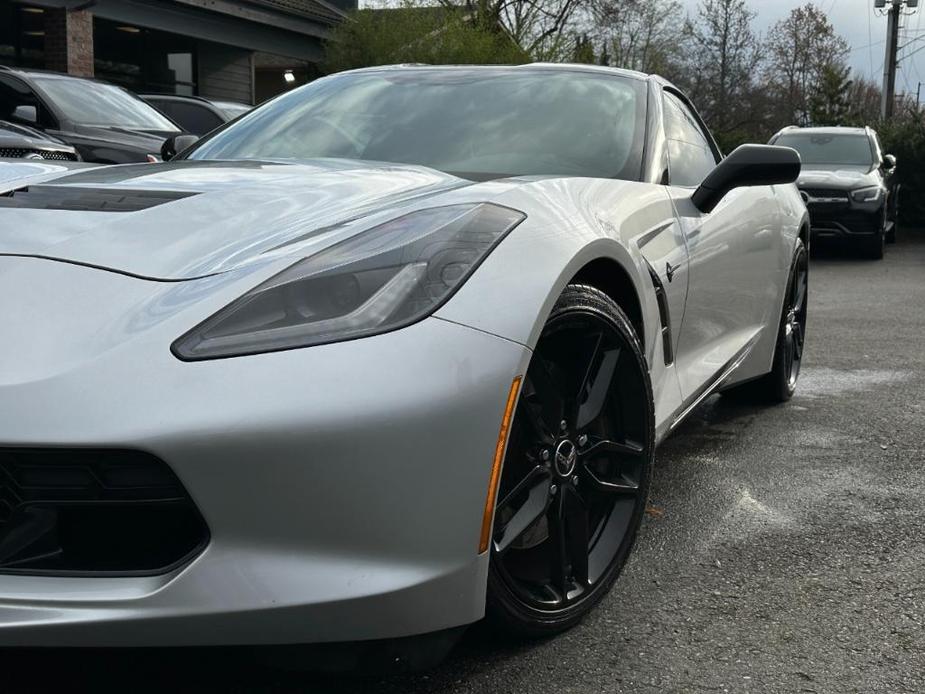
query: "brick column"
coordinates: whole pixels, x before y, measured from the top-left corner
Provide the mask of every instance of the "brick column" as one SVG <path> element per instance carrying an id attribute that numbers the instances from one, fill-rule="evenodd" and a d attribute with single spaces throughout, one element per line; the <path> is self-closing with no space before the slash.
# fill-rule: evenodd
<path id="1" fill-rule="evenodd" d="M 45 9 L 45 63 L 47 69 L 79 76 L 93 77 L 94 73 L 93 28 L 93 16 L 89 10 L 70 11 L 63 9 Z"/>

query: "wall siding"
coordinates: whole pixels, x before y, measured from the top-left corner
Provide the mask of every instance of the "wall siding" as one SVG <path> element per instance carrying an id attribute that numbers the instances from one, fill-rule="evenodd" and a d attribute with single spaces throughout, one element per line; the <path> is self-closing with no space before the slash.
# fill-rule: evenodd
<path id="1" fill-rule="evenodd" d="M 200 42 L 198 46 L 198 95 L 208 98 L 229 100 L 253 104 L 253 53 L 247 50 L 208 42 Z"/>

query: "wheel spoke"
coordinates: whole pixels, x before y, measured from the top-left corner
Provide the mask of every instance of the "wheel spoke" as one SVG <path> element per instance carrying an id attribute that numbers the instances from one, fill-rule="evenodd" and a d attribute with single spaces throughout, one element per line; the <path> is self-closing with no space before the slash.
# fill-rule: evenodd
<path id="1" fill-rule="evenodd" d="M 801 312 L 804 301 L 807 287 L 806 276 L 805 272 L 799 272 L 795 279 L 796 287 L 794 300 L 792 306 L 797 312 Z"/>
<path id="2" fill-rule="evenodd" d="M 793 327 L 793 332 L 792 336 L 794 348 L 794 355 L 797 360 L 802 359 L 803 345 L 803 338 L 802 325 L 797 321 L 795 321 Z"/>
<path id="3" fill-rule="evenodd" d="M 563 490 L 563 502 L 565 518 L 565 540 L 570 561 L 571 575 L 575 582 L 582 586 L 588 585 L 588 577 L 589 530 L 588 511 L 580 495 L 575 489 L 567 487 Z"/>
<path id="4" fill-rule="evenodd" d="M 548 516 L 549 540 L 551 544 L 550 559 L 550 576 L 552 585 L 555 589 L 563 602 L 567 599 L 568 589 L 568 558 L 565 534 L 565 521 L 563 509 L 563 496 L 561 492 L 549 508 Z"/>
<path id="5" fill-rule="evenodd" d="M 785 364 L 785 372 L 788 378 L 792 377 L 793 366 L 795 358 L 794 336 L 792 330 L 786 337 Z"/>
<path id="6" fill-rule="evenodd" d="M 581 430 L 600 416 L 607 401 L 615 375 L 621 352 L 618 347 L 606 349 L 603 344 L 603 336 L 600 336 L 588 365 L 578 396 L 578 409 L 576 417 L 576 427 Z"/>
<path id="7" fill-rule="evenodd" d="M 573 588 L 588 585 L 588 561 L 589 539 L 587 510 L 578 492 L 566 486 L 560 492 L 548 511 L 549 539 L 552 544 L 550 555 L 550 573 L 552 586 L 558 593 L 563 603 L 567 601 L 569 593 Z"/>
<path id="8" fill-rule="evenodd" d="M 638 494 L 639 490 L 638 483 L 630 479 L 623 474 L 619 475 L 617 481 L 608 480 L 602 479 L 598 471 L 586 461 L 584 467 L 585 476 L 589 479 L 591 484 L 597 491 L 609 494 L 628 495 L 632 496 Z"/>
<path id="9" fill-rule="evenodd" d="M 525 478 L 512 489 L 498 505 L 496 515 L 506 508 L 510 507 L 518 498 L 527 492 L 527 497 L 523 504 L 517 509 L 503 527 L 497 529 L 495 533 L 495 544 L 497 552 L 502 553 L 546 512 L 550 497 L 549 491 L 551 482 L 549 471 L 543 466 L 536 466 Z"/>
<path id="10" fill-rule="evenodd" d="M 537 356 L 531 365 L 527 375 L 522 402 L 526 403 L 525 414 L 538 439 L 548 445 L 553 441 L 558 428 L 558 423 L 563 415 L 565 404 L 559 393 L 559 389 L 550 372 L 549 367 L 543 359 Z"/>
<path id="11" fill-rule="evenodd" d="M 629 455 L 636 456 L 641 455 L 644 451 L 643 445 L 628 439 L 623 442 L 618 442 L 606 439 L 594 441 L 580 452 L 582 458 L 590 458 L 603 456 L 622 455 Z"/>

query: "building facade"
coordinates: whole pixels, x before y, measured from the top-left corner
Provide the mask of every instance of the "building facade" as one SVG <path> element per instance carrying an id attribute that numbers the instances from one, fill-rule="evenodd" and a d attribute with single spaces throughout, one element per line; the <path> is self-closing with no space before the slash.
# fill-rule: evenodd
<path id="1" fill-rule="evenodd" d="M 53 70 L 83 76 L 93 76 L 122 85 L 136 92 L 187 94 L 254 104 L 317 77 L 323 56 L 323 43 L 332 27 L 345 18 L 347 11 L 357 8 L 355 0 L 67 0 L 0 0 L 0 64 Z"/>

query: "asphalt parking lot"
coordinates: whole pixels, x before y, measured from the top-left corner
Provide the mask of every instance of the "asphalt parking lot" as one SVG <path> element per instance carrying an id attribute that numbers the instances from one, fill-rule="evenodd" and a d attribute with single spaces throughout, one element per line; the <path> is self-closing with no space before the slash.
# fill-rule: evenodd
<path id="1" fill-rule="evenodd" d="M 925 692 L 925 343 L 925 234 L 905 233 L 881 263 L 827 251 L 812 258 L 808 348 L 797 396 L 788 404 L 764 410 L 714 396 L 659 450 L 649 511 L 635 553 L 612 593 L 584 624 L 562 637 L 528 646 L 507 645 L 474 628 L 444 664 L 425 674 L 394 676 L 318 675 L 272 671 L 236 651 L 211 650 L 174 653 L 99 651 L 84 653 L 0 651 L 0 692 L 148 691 L 460 693 L 499 692 Z"/>

